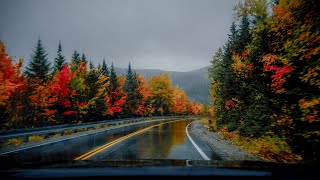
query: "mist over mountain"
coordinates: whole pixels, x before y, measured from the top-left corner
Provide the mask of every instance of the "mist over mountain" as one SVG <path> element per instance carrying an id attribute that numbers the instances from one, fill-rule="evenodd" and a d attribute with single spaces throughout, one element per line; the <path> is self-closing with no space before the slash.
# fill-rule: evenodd
<path id="1" fill-rule="evenodd" d="M 160 75 L 162 73 L 167 72 L 170 74 L 172 81 L 172 85 L 177 86 L 181 89 L 185 91 L 189 99 L 200 103 L 208 104 L 209 102 L 209 91 L 210 83 L 208 79 L 208 70 L 209 66 L 206 67 L 186 72 L 169 71 L 165 71 L 157 69 L 135 69 L 136 72 L 142 75 L 149 80 L 152 76 L 156 75 Z M 122 75 L 126 74 L 127 69 L 123 68 L 115 68 L 116 71 L 118 75 Z"/>

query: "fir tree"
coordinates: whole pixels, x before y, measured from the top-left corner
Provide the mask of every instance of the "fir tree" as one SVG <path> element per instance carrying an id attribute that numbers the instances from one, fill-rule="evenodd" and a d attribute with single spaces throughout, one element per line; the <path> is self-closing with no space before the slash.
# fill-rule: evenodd
<path id="1" fill-rule="evenodd" d="M 133 115 L 137 107 L 137 93 L 138 83 L 136 79 L 136 74 L 132 71 L 130 63 L 129 62 L 128 70 L 126 76 L 125 84 L 124 86 L 124 90 L 127 94 L 126 101 L 126 107 L 125 111 L 126 115 L 131 116 Z"/>
<path id="2" fill-rule="evenodd" d="M 61 71 L 62 67 L 66 64 L 65 61 L 66 61 L 64 56 L 62 54 L 62 50 L 61 43 L 59 40 L 59 43 L 57 53 L 57 57 L 55 59 L 54 71 L 56 72 L 57 70 Z"/>
<path id="3" fill-rule="evenodd" d="M 109 87 L 110 91 L 116 91 L 117 89 L 118 87 L 119 89 L 120 85 L 118 82 L 118 78 L 114 68 L 113 64 L 113 62 L 111 66 L 110 77 L 110 82 Z"/>
<path id="4" fill-rule="evenodd" d="M 94 69 L 94 65 L 93 65 L 92 61 L 90 61 L 89 66 L 90 70 L 93 69 Z"/>
<path id="5" fill-rule="evenodd" d="M 78 65 L 80 63 L 81 59 L 80 58 L 80 54 L 76 51 L 78 50 L 75 50 L 72 56 L 72 62 L 73 62 Z"/>
<path id="6" fill-rule="evenodd" d="M 247 15 L 243 15 L 245 16 L 242 16 L 239 28 L 239 40 L 238 47 L 241 52 L 245 49 L 245 46 L 249 44 L 251 39 L 250 28 L 250 24 L 249 19 Z"/>
<path id="7" fill-rule="evenodd" d="M 103 75 L 108 77 L 109 75 L 109 71 L 105 61 L 105 59 L 103 59 L 102 67 L 102 71 Z"/>
<path id="8" fill-rule="evenodd" d="M 39 38 L 35 49 L 33 52 L 33 54 L 30 62 L 27 68 L 26 73 L 29 78 L 38 78 L 43 81 L 46 81 L 48 77 L 50 68 L 50 62 L 48 62 L 47 55 L 47 54 L 44 48 L 40 39 Z"/>
<path id="9" fill-rule="evenodd" d="M 89 71 L 86 77 L 85 82 L 87 89 L 86 98 L 89 103 L 88 104 L 88 113 L 87 113 L 85 118 L 89 120 L 92 120 L 101 115 L 102 114 L 99 114 L 96 107 L 97 103 L 97 101 L 99 98 L 97 97 L 98 93 L 99 86 L 98 82 L 99 78 L 99 75 L 97 71 L 94 67 L 92 62 L 90 60 Z"/>
<path id="10" fill-rule="evenodd" d="M 81 61 L 85 63 L 87 63 L 87 59 L 84 53 L 82 53 Z"/>

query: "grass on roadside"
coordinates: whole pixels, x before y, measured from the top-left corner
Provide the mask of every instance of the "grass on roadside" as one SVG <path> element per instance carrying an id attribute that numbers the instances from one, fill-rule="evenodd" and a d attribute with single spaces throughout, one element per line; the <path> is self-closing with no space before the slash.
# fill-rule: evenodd
<path id="1" fill-rule="evenodd" d="M 69 135 L 74 134 L 74 130 L 66 130 L 65 132 L 64 130 L 64 135 Z"/>
<path id="2" fill-rule="evenodd" d="M 78 128 L 80 129 L 76 129 L 75 133 L 77 133 L 85 131 L 85 129 L 83 128 Z"/>
<path id="3" fill-rule="evenodd" d="M 14 145 L 14 146 L 17 145 L 23 144 L 24 140 L 21 138 L 12 138 L 14 139 L 10 139 L 1 141 L 1 143 L 0 147 L 2 147 Z"/>
<path id="4" fill-rule="evenodd" d="M 53 134 L 50 138 L 60 137 L 62 134 L 63 133 L 57 133 Z"/>
<path id="5" fill-rule="evenodd" d="M 44 136 L 40 135 L 32 135 L 34 136 L 29 136 L 28 139 L 29 142 L 34 142 L 39 141 L 44 139 Z"/>
<path id="6" fill-rule="evenodd" d="M 258 138 L 248 137 L 242 137 L 238 131 L 228 132 L 226 126 L 219 129 L 216 128 L 216 124 L 214 120 L 211 120 L 211 124 L 208 125 L 213 127 L 210 131 L 218 131 L 227 139 L 233 144 L 243 149 L 256 155 L 265 160 L 269 161 L 278 162 L 293 163 L 302 160 L 302 156 L 294 154 L 284 138 L 281 138 L 275 135 L 266 135 Z"/>

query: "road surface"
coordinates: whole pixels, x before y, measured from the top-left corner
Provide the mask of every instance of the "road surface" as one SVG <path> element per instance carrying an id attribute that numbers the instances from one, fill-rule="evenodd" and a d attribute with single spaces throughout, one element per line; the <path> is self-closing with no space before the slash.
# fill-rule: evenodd
<path id="1" fill-rule="evenodd" d="M 109 130 L 99 133 L 80 137 L 32 148 L 19 151 L 3 155 L 0 156 L 1 162 L 16 164 L 24 163 L 25 164 L 35 163 L 48 164 L 74 160 L 90 160 L 97 161 L 120 160 L 162 159 L 204 160 L 214 160 L 215 155 L 209 147 L 194 136 L 187 126 L 193 121 L 182 119 L 181 120 L 161 121 L 151 123 L 147 123 Z"/>

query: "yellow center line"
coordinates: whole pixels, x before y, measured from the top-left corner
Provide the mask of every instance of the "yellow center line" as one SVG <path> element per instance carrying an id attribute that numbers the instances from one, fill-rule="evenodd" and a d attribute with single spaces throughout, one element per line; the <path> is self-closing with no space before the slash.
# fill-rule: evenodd
<path id="1" fill-rule="evenodd" d="M 176 120 L 174 121 L 166 122 L 157 124 L 137 131 L 127 135 L 118 139 L 101 146 L 94 149 L 93 150 L 86 153 L 74 159 L 75 160 L 85 160 L 110 147 L 131 137 L 146 131 L 153 128 L 161 125 L 178 121 L 182 121 L 180 120 Z"/>

